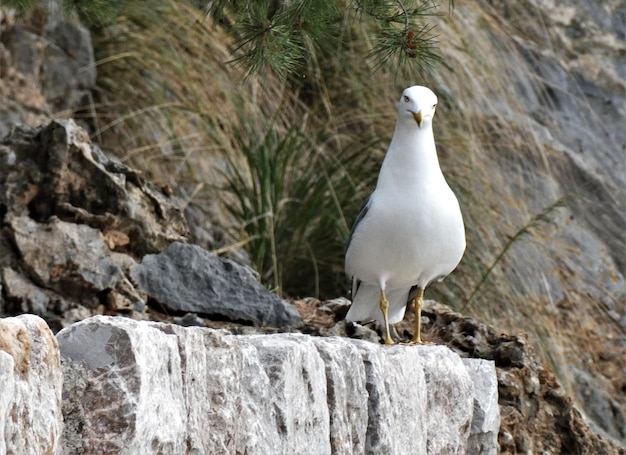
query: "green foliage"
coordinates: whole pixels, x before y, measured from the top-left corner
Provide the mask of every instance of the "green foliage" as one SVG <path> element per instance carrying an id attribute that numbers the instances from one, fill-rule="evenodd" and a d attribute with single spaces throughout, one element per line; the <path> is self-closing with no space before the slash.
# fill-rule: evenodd
<path id="1" fill-rule="evenodd" d="M 437 5 L 428 1 L 407 2 L 391 1 L 361 0 L 357 1 L 358 9 L 375 19 L 379 28 L 379 32 L 369 56 L 377 69 L 390 63 L 397 69 L 412 66 L 421 72 L 440 60 L 436 50 L 437 41 L 433 31 L 434 27 L 423 23 L 425 17 L 437 15 Z M 417 65 L 410 65 L 413 61 Z"/>
<path id="2" fill-rule="evenodd" d="M 342 46 L 350 23 L 346 17 L 376 24 L 378 32 L 368 57 L 376 70 L 390 63 L 397 68 L 412 68 L 421 72 L 438 60 L 435 38 L 432 33 L 433 27 L 423 23 L 425 16 L 438 14 L 436 5 L 429 1 L 387 1 L 367 0 L 348 2 L 337 0 L 306 0 L 295 2 L 267 0 L 258 0 L 254 2 L 241 2 L 234 0 L 211 1 L 206 12 L 216 21 L 227 25 L 235 40 L 235 62 L 243 65 L 247 76 L 262 74 L 270 69 L 282 80 L 292 76 L 300 76 L 305 68 L 314 63 L 327 53 L 332 53 Z"/>
<path id="3" fill-rule="evenodd" d="M 372 143 L 356 143 L 346 147 L 343 153 L 336 158 L 324 148 L 329 139 L 312 137 L 295 127 L 281 133 L 275 124 L 269 123 L 260 127 L 242 121 L 242 130 L 237 132 L 241 154 L 225 154 L 226 165 L 223 175 L 225 183 L 221 190 L 231 196 L 232 202 L 225 207 L 237 222 L 233 227 L 232 237 L 245 239 L 247 252 L 256 270 L 260 271 L 262 282 L 267 283 L 280 293 L 286 288 L 291 296 L 313 294 L 333 297 L 345 281 L 342 257 L 351 221 L 345 218 L 344 209 L 355 205 L 355 185 L 349 174 L 357 167 L 367 168 L 365 151 Z"/>

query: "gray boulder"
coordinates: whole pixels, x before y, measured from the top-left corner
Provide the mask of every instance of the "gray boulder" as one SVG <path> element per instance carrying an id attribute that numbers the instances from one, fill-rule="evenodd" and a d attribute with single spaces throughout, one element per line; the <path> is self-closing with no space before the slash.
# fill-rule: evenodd
<path id="1" fill-rule="evenodd" d="M 301 320 L 296 308 L 265 289 L 255 278 L 250 270 L 230 260 L 216 256 L 197 246 L 174 242 L 162 253 L 144 256 L 141 263 L 131 267 L 131 274 L 139 289 L 164 307 L 167 311 L 199 313 L 214 318 L 242 322 L 259 326 L 268 326 L 282 328 L 300 325 Z"/>

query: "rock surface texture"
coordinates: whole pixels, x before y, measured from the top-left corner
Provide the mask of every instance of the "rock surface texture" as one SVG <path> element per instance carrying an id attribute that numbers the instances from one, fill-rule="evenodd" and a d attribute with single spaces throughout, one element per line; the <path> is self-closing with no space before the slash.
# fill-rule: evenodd
<path id="1" fill-rule="evenodd" d="M 66 453 L 169 453 L 328 454 L 333 453 L 438 454 L 497 453 L 496 437 L 499 421 L 495 372 L 492 362 L 475 359 L 464 361 L 444 346 L 413 347 L 397 346 L 389 348 L 363 341 L 332 337 L 322 338 L 298 334 L 281 334 L 234 336 L 223 331 L 101 316 L 95 316 L 61 331 L 58 337 L 64 372 L 64 406 L 65 428 L 63 442 Z M 468 442 L 475 427 L 483 436 L 490 433 L 489 450 L 468 452 Z M 491 371 L 492 380 L 475 387 L 475 375 L 467 369 Z M 472 422 L 476 402 L 483 403 L 482 423 Z"/>
<path id="2" fill-rule="evenodd" d="M 16 317 L 0 319 L 0 454 L 60 454 L 62 446 L 63 417 L 61 411 L 61 398 L 62 376 L 58 346 L 56 339 L 42 319 L 33 315 L 23 315 Z"/>
<path id="3" fill-rule="evenodd" d="M 131 275 L 139 290 L 143 292 L 169 312 L 182 313 L 192 312 L 221 320 L 237 321 L 258 326 L 281 327 L 292 327 L 300 324 L 300 317 L 295 307 L 287 303 L 274 294 L 268 292 L 256 279 L 250 270 L 230 260 L 213 255 L 199 246 L 173 242 L 163 253 L 144 256 L 142 262 L 131 267 Z"/>
<path id="4" fill-rule="evenodd" d="M 43 320 L 35 315 L 0 319 L 0 453 L 20 454 L 210 454 L 370 454 L 496 454 L 499 417 L 494 362 L 476 359 L 463 359 L 444 346 L 396 346 L 389 348 L 365 341 L 334 337 L 316 337 L 300 334 L 231 335 L 227 331 L 102 316 L 90 318 L 61 331 L 55 338 Z M 480 438 L 483 448 L 474 452 L 467 443 Z"/>
<path id="5" fill-rule="evenodd" d="M 74 22 L 66 22 L 62 18 L 44 14 L 35 15 L 29 24 L 16 23 L 15 12 L 3 8 L 0 12 L 0 139 L 6 136 L 15 125 L 24 125 L 35 126 L 41 124 L 55 112 L 72 112 L 80 106 L 90 105 L 91 99 L 91 92 L 96 86 L 96 65 L 89 31 L 81 25 Z"/>

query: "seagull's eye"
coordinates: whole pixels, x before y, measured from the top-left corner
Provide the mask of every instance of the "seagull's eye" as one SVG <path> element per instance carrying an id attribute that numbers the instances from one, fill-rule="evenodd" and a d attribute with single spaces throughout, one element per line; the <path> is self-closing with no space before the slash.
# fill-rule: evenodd
<path id="1" fill-rule="evenodd" d="M 410 99 L 409 97 L 405 95 L 404 98 L 404 102 L 407 103 L 411 100 Z"/>
<path id="2" fill-rule="evenodd" d="M 433 110 L 437 107 L 437 104 L 435 104 L 432 106 Z"/>

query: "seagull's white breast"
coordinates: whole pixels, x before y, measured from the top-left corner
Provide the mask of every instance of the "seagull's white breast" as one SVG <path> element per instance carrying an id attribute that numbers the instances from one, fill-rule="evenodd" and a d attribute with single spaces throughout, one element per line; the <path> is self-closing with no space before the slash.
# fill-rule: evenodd
<path id="1" fill-rule="evenodd" d="M 348 274 L 371 284 L 383 285 L 387 288 L 409 287 L 416 284 L 423 288 L 434 280 L 447 275 L 458 265 L 465 249 L 465 238 L 463 220 L 457 199 L 443 178 L 437 182 L 417 182 L 402 186 L 391 184 L 378 187 L 371 197 L 368 213 L 355 230 L 346 257 L 346 270 Z"/>
<path id="2" fill-rule="evenodd" d="M 425 288 L 432 281 L 446 276 L 457 266 L 465 250 L 465 237 L 463 220 L 457 199 L 447 183 L 440 169 L 431 125 L 422 129 L 417 128 L 411 119 L 408 123 L 400 119 L 381 168 L 376 188 L 371 196 L 368 212 L 355 229 L 346 256 L 346 270 L 349 275 L 369 283 L 387 288 L 409 287 L 415 285 Z"/>

